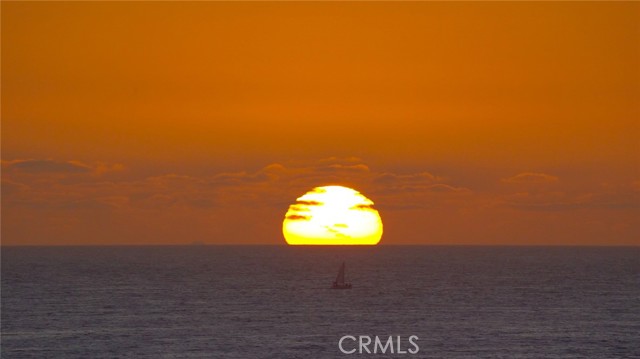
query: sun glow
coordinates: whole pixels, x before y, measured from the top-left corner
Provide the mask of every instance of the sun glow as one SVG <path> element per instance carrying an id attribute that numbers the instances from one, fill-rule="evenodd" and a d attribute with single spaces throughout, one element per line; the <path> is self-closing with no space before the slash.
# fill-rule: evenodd
<path id="1" fill-rule="evenodd" d="M 383 230 L 382 222 L 378 211 L 373 208 L 373 202 L 357 191 L 343 186 L 326 186 L 317 187 L 298 198 L 296 203 L 290 205 L 283 223 L 283 234 L 288 244 L 293 245 L 375 245 L 380 241 Z"/>

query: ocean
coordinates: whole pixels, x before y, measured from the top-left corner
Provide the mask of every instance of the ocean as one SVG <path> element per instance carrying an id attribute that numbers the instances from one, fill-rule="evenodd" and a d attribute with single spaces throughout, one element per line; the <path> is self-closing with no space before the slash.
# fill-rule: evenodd
<path id="1" fill-rule="evenodd" d="M 640 357 L 640 247 L 383 246 L 369 247 L 204 246 L 3 247 L 1 254 L 1 358 L 10 358 L 359 358 L 623 358 Z M 403 351 L 412 348 L 406 338 L 417 336 L 418 353 L 395 353 L 359 354 L 360 337 L 400 340 Z M 329 289 L 343 260 L 352 290 Z M 356 352 L 344 355 L 337 343 L 345 336 L 343 349 Z"/>

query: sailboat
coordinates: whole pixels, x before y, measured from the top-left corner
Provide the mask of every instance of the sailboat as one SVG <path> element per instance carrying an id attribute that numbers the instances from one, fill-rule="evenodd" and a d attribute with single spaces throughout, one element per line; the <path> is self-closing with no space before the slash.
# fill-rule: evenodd
<path id="1" fill-rule="evenodd" d="M 345 262 L 343 262 L 340 267 L 338 274 L 335 281 L 333 283 L 331 288 L 334 289 L 351 289 L 352 287 L 351 283 L 347 282 L 345 282 Z"/>

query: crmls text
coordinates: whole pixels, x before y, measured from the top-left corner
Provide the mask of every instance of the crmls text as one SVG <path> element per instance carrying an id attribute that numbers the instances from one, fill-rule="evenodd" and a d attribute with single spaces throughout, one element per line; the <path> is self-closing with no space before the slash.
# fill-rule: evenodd
<path id="1" fill-rule="evenodd" d="M 386 354 L 387 352 L 391 354 L 414 354 L 418 353 L 420 348 L 417 344 L 418 336 L 412 334 L 408 339 L 408 346 L 403 346 L 402 340 L 402 336 L 390 336 L 385 340 L 381 339 L 377 336 L 372 337 L 367 335 L 361 335 L 357 337 L 349 335 L 342 336 L 337 344 L 341 352 L 345 354 L 353 354 L 357 352 L 359 354 L 365 353 L 372 354 Z M 403 349 L 403 347 L 408 349 Z"/>

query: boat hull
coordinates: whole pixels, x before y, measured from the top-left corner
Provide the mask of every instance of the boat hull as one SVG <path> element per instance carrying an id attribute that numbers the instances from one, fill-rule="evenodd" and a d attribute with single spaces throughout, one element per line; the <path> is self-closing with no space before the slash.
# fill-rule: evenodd
<path id="1" fill-rule="evenodd" d="M 333 284 L 331 288 L 332 289 L 351 289 L 352 287 L 352 285 L 350 284 Z"/>

